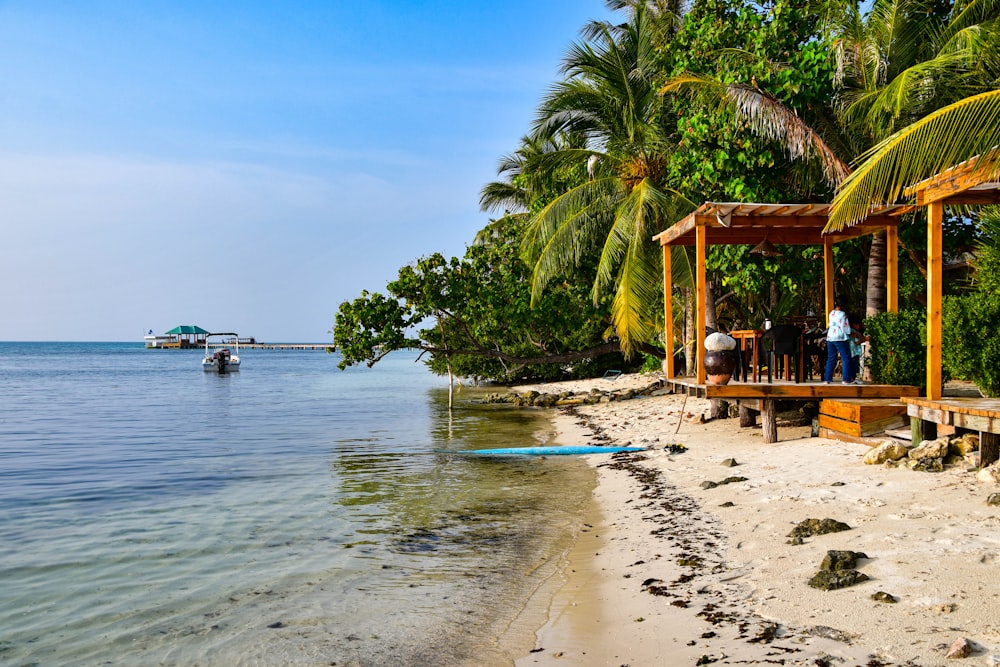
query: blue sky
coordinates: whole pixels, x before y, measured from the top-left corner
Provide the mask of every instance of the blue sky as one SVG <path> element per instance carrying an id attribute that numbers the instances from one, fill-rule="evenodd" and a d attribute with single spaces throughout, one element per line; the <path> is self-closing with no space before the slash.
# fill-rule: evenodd
<path id="1" fill-rule="evenodd" d="M 62 2 L 12 0 L 0 2 L 0 340 L 139 340 L 147 328 L 160 333 L 179 324 L 193 324 L 271 341 L 327 341 L 339 303 L 367 289 L 383 291 L 400 266 L 436 251 L 458 256 L 488 217 L 477 209 L 480 187 L 495 178 L 498 159 L 517 148 L 547 87 L 557 79 L 560 59 L 587 20 L 613 18 L 601 0 L 510 0 L 503 2 L 432 2 L 389 0 L 306 2 Z"/>

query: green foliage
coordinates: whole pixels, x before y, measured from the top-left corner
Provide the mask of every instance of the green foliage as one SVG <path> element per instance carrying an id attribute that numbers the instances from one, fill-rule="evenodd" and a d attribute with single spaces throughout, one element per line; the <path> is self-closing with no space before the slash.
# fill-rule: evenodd
<path id="1" fill-rule="evenodd" d="M 989 298 L 1000 299 L 1000 209 L 991 206 L 979 219 L 980 233 L 979 241 L 976 247 L 976 258 L 973 263 L 975 270 L 975 276 L 974 285 L 977 292 Z"/>
<path id="2" fill-rule="evenodd" d="M 865 334 L 870 337 L 871 358 L 868 366 L 876 382 L 880 383 L 924 386 L 926 382 L 926 311 L 918 309 L 902 310 L 898 313 L 881 313 L 865 320 Z"/>
<path id="3" fill-rule="evenodd" d="M 640 372 L 645 373 L 651 373 L 660 372 L 662 369 L 663 360 L 661 358 L 648 354 L 643 354 L 643 362 L 640 368 Z"/>
<path id="4" fill-rule="evenodd" d="M 491 242 L 470 246 L 464 257 L 447 259 L 436 253 L 400 269 L 397 279 L 387 285 L 388 296 L 364 293 L 357 300 L 341 303 L 334 328 L 334 343 L 343 356 L 341 368 L 361 363 L 372 365 L 393 349 L 412 348 L 429 352 L 428 365 L 435 373 L 446 374 L 450 368 L 458 376 L 507 382 L 520 379 L 559 379 L 585 364 L 599 374 L 604 371 L 593 360 L 616 347 L 602 338 L 608 326 L 608 306 L 605 300 L 594 306 L 587 282 L 567 276 L 549 290 L 533 309 L 530 303 L 530 272 L 519 257 L 519 231 L 506 218 L 490 225 L 479 236 Z M 621 368 L 620 357 L 603 361 Z"/>
<path id="5" fill-rule="evenodd" d="M 1000 303 L 978 294 L 963 296 L 949 296 L 944 299 L 942 310 L 942 331 L 943 337 L 942 364 L 951 376 L 974 382 L 986 395 L 994 397 L 1000 396 L 1000 366 L 997 362 L 1000 357 Z"/>
<path id="6" fill-rule="evenodd" d="M 363 291 L 356 300 L 342 302 L 333 331 L 335 345 L 343 356 L 339 366 L 341 370 L 362 360 L 379 360 L 381 350 L 389 351 L 417 346 L 418 341 L 406 338 L 405 332 L 413 318 L 413 312 L 401 304 L 397 299 L 380 294 Z"/>

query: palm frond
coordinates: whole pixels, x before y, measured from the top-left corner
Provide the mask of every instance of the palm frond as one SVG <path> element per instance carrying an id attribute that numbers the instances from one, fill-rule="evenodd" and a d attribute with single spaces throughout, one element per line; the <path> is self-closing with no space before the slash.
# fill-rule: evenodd
<path id="1" fill-rule="evenodd" d="M 522 240 L 522 256 L 527 264 L 533 267 L 532 284 L 533 300 L 537 299 L 552 278 L 577 266 L 585 253 L 600 243 L 607 234 L 609 205 L 608 200 L 618 196 L 620 185 L 616 179 L 606 178 L 585 183 L 558 197 L 531 218 Z"/>
<path id="2" fill-rule="evenodd" d="M 1000 89 L 967 98 L 936 111 L 890 136 L 861 156 L 860 165 L 844 182 L 834 200 L 827 230 L 837 231 L 861 221 L 872 205 L 897 202 L 907 187 L 978 155 L 982 156 L 984 168 L 987 164 L 1000 164 L 1000 154 L 996 151 L 1000 143 Z"/>
<path id="3" fill-rule="evenodd" d="M 660 303 L 659 292 L 661 262 L 659 248 L 649 242 L 650 238 L 662 228 L 664 219 L 673 219 L 695 208 L 694 204 L 677 193 L 660 188 L 648 179 L 644 179 L 619 202 L 612 228 L 609 232 L 599 260 L 597 274 L 592 293 L 596 302 L 606 292 L 613 290 L 615 295 L 612 304 L 612 320 L 621 341 L 623 350 L 629 353 L 637 342 L 648 340 L 653 326 L 652 309 Z"/>
<path id="4" fill-rule="evenodd" d="M 719 104 L 727 106 L 748 122 L 753 132 L 765 139 L 777 141 L 784 145 L 791 159 L 817 159 L 822 168 L 824 178 L 832 185 L 838 185 L 850 172 L 849 167 L 839 158 L 818 133 L 791 109 L 772 96 L 759 89 L 741 84 L 726 84 L 712 78 L 693 74 L 686 74 L 671 78 L 660 90 L 665 93 L 685 92 L 699 96 L 705 101 L 712 100 Z"/>

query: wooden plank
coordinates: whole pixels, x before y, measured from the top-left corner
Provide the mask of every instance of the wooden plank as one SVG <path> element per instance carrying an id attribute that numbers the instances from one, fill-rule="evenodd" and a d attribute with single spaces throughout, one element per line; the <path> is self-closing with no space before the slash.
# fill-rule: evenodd
<path id="1" fill-rule="evenodd" d="M 952 424 L 951 417 L 953 413 L 943 409 L 910 404 L 907 408 L 907 416 L 938 424 Z"/>
<path id="2" fill-rule="evenodd" d="M 956 427 L 985 433 L 1000 434 L 1000 418 L 994 418 L 961 413 L 948 413 L 952 424 Z"/>
<path id="3" fill-rule="evenodd" d="M 912 434 L 909 427 L 902 427 L 900 428 L 888 428 L 885 430 L 885 434 L 892 437 L 907 440 L 911 440 Z"/>
<path id="4" fill-rule="evenodd" d="M 919 388 L 911 386 L 895 385 L 845 385 L 838 383 L 827 385 L 819 383 L 782 383 L 766 384 L 732 383 L 725 385 L 706 385 L 705 391 L 708 398 L 761 398 L 770 397 L 794 399 L 849 398 L 889 398 L 898 399 L 903 396 L 917 395 Z"/>
<path id="5" fill-rule="evenodd" d="M 851 420 L 841 419 L 828 415 L 820 414 L 818 418 L 820 427 L 832 430 L 849 435 L 857 436 L 861 436 L 861 429 L 859 424 Z"/>
<path id="6" fill-rule="evenodd" d="M 900 427 L 906 423 L 906 419 L 904 415 L 895 415 L 871 421 L 862 422 L 859 429 L 862 436 L 869 436 L 879 434 L 891 429 Z"/>
<path id="7" fill-rule="evenodd" d="M 857 405 L 842 400 L 832 399 L 824 399 L 820 406 L 820 415 L 824 414 L 839 419 L 854 421 L 859 423 L 859 411 Z"/>
<path id="8" fill-rule="evenodd" d="M 988 417 L 1000 417 L 1000 399 L 984 398 L 959 398 L 953 397 L 934 400 L 922 397 L 904 397 L 900 400 L 909 405 L 917 405 L 934 409 L 945 409 L 951 412 L 978 415 Z"/>

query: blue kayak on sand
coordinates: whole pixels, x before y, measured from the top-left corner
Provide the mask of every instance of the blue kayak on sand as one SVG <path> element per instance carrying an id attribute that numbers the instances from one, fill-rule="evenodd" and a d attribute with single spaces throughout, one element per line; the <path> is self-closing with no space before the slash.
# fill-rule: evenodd
<path id="1" fill-rule="evenodd" d="M 546 456 L 559 455 L 602 454 L 610 453 L 642 451 L 646 448 L 640 447 L 616 446 L 600 446 L 587 445 L 583 446 L 539 446 L 474 450 L 461 453 L 492 456 L 527 455 L 542 455 Z"/>

